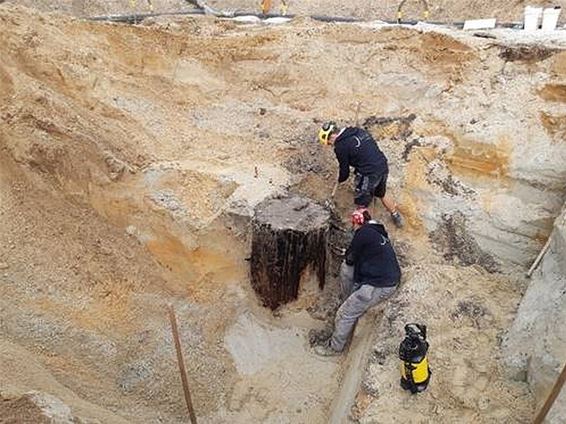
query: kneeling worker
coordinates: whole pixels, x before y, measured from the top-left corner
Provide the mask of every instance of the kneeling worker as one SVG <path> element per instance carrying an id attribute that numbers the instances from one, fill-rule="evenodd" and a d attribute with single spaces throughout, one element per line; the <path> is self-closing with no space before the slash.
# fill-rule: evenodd
<path id="1" fill-rule="evenodd" d="M 370 308 L 391 296 L 395 291 L 400 281 L 401 272 L 396 255 L 383 225 L 373 220 L 367 210 L 356 210 L 352 215 L 352 222 L 355 232 L 351 244 L 346 253 L 346 258 L 341 270 L 341 282 L 343 302 L 337 311 L 335 319 L 335 327 L 331 338 L 326 342 L 314 348 L 316 353 L 323 356 L 331 356 L 340 354 L 350 338 L 357 320 Z"/>

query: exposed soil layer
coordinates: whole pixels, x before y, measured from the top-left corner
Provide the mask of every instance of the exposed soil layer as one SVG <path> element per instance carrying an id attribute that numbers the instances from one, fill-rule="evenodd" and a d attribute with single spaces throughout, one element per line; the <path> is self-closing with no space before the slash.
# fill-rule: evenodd
<path id="1" fill-rule="evenodd" d="M 0 415 L 2 418 L 2 422 L 8 424 L 16 424 L 24 422 L 42 424 L 48 424 L 51 422 L 49 418 L 44 415 L 39 407 L 26 397 L 21 397 L 13 399 L 8 399 L 0 398 Z"/>
<path id="2" fill-rule="evenodd" d="M 537 254 L 562 206 L 566 189 L 566 145 L 561 138 L 566 39 L 493 30 L 494 40 L 431 26 L 337 25 L 299 19 L 282 26 L 251 25 L 205 18 L 160 19 L 133 26 L 87 22 L 59 15 L 48 15 L 5 2 L 0 7 L 0 215 L 0 392 L 9 414 L 32 401 L 45 416 L 47 410 L 78 422 L 186 422 L 186 415 L 166 310 L 167 303 L 175 305 L 197 414 L 204 423 L 326 423 L 352 412 L 361 422 L 411 421 L 416 410 L 425 422 L 453 422 L 457 419 L 528 422 L 534 409 L 527 383 L 511 380 L 501 372 L 499 337 L 511 321 L 525 285 L 515 274 Z M 336 305 L 338 252 L 345 244 L 353 189 L 342 185 L 332 205 L 330 241 L 335 247 L 325 290 L 301 286 L 298 299 L 273 313 L 263 308 L 251 287 L 249 275 L 250 226 L 254 208 L 266 198 L 294 192 L 323 204 L 332 190 L 337 166 L 331 149 L 321 148 L 314 139 L 319 124 L 329 118 L 348 125 L 357 120 L 375 135 L 391 164 L 387 190 L 397 199 L 407 224 L 403 230 L 394 229 L 381 205 L 372 205 L 372 214 L 386 223 L 406 274 L 401 289 L 384 311 L 367 316 L 352 341 L 351 355 L 325 361 L 310 352 L 310 330 L 326 331 Z M 413 319 L 430 327 L 432 384 L 419 402 L 399 390 L 395 352 L 404 324 Z M 499 54 L 506 49 L 541 43 L 553 52 L 511 61 Z M 378 342 L 356 399 L 358 377 L 347 370 L 363 361 L 374 339 Z"/>

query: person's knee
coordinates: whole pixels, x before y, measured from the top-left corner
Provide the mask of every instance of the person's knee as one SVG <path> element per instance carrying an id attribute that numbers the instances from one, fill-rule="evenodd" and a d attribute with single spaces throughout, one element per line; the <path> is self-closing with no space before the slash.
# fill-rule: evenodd
<path id="1" fill-rule="evenodd" d="M 376 288 L 375 290 L 373 294 L 372 293 L 371 307 L 375 306 L 387 300 L 392 297 L 392 296 L 395 292 L 397 287 L 393 286 L 394 287 Z"/>
<path id="2" fill-rule="evenodd" d="M 335 318 L 335 322 L 337 326 L 340 324 L 347 324 L 351 322 L 356 320 L 358 317 L 358 315 L 353 313 L 348 308 L 340 307 L 337 312 Z"/>
<path id="3" fill-rule="evenodd" d="M 335 318 L 335 322 L 337 322 L 341 321 L 344 317 L 343 309 L 341 307 L 336 311 Z"/>

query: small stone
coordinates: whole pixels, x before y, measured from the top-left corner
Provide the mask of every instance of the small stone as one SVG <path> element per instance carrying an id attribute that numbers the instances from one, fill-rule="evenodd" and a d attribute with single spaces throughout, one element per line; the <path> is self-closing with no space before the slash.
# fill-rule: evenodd
<path id="1" fill-rule="evenodd" d="M 101 254 L 104 255 L 108 256 L 112 254 L 112 249 L 109 249 L 111 248 L 105 246 L 101 246 L 99 251 L 100 251 Z"/>
<path id="2" fill-rule="evenodd" d="M 478 399 L 478 408 L 481 410 L 486 410 L 489 408 L 490 404 L 490 399 L 487 397 L 483 396 Z"/>
<path id="3" fill-rule="evenodd" d="M 9 268 L 9 265 L 6 263 L 0 262 L 0 270 L 4 270 Z"/>

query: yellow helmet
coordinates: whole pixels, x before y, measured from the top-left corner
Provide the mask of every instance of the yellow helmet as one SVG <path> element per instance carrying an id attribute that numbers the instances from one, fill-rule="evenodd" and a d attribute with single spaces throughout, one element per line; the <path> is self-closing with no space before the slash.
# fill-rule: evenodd
<path id="1" fill-rule="evenodd" d="M 329 143 L 329 138 L 332 133 L 335 132 L 337 128 L 335 123 L 333 122 L 328 122 L 323 124 L 318 133 L 318 138 L 320 143 L 324 145 L 328 145 Z"/>

